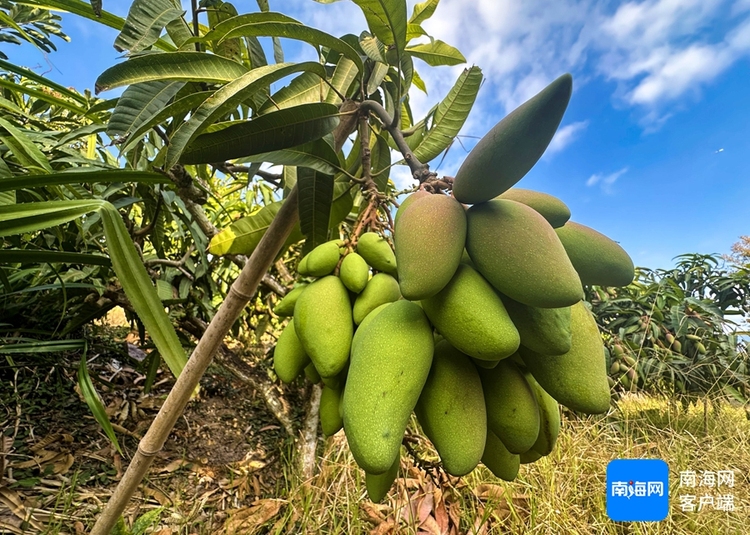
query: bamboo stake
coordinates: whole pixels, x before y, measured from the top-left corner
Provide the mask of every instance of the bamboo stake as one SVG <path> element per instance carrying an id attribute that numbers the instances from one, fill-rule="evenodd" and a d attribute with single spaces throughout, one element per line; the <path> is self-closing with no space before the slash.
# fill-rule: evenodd
<path id="1" fill-rule="evenodd" d="M 298 191 L 295 185 L 248 261 L 231 287 L 227 296 L 196 347 L 145 436 L 140 442 L 135 455 L 105 508 L 92 529 L 91 535 L 109 535 L 124 509 L 148 470 L 155 456 L 163 447 L 177 420 L 182 414 L 191 395 L 221 344 L 226 334 L 237 319 L 246 305 L 254 296 L 260 281 L 271 265 L 298 220 Z"/>

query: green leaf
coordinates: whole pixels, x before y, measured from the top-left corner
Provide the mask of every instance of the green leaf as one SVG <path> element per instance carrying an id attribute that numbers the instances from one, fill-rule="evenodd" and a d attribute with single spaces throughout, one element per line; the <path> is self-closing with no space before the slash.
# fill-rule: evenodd
<path id="1" fill-rule="evenodd" d="M 121 455 L 122 451 L 104 406 L 92 382 L 88 372 L 85 351 L 81 359 L 78 371 L 78 382 L 81 393 L 92 414 L 114 446 Z"/>
<path id="2" fill-rule="evenodd" d="M 73 201 L 49 201 L 38 203 L 26 203 L 0 206 L 0 237 L 31 232 L 65 223 L 101 207 L 103 201 L 97 200 L 75 200 Z"/>
<path id="3" fill-rule="evenodd" d="M 253 215 L 241 218 L 212 238 L 209 247 L 209 253 L 219 256 L 227 254 L 242 254 L 249 255 L 255 249 L 281 207 L 282 202 L 274 202 L 264 207 Z M 297 224 L 287 241 L 287 245 L 304 239 Z"/>
<path id="4" fill-rule="evenodd" d="M 184 82 L 166 81 L 158 80 L 149 82 L 134 84 L 128 87 L 121 96 L 111 116 L 107 130 L 108 136 L 119 135 L 126 135 L 141 126 L 149 119 L 160 112 L 185 84 Z"/>
<path id="5" fill-rule="evenodd" d="M 61 107 L 73 111 L 78 114 L 82 115 L 86 114 L 86 110 L 80 106 L 63 98 L 57 97 L 50 93 L 24 85 L 15 83 L 5 78 L 0 78 L 0 87 L 4 87 L 16 92 L 23 93 L 48 103 L 52 105 Z"/>
<path id="6" fill-rule="evenodd" d="M 179 159 L 185 149 L 205 127 L 214 122 L 258 90 L 277 80 L 296 72 L 304 71 L 314 73 L 325 79 L 325 69 L 321 64 L 313 62 L 291 64 L 283 63 L 261 67 L 254 69 L 221 88 L 204 102 L 191 116 L 189 120 L 181 125 L 172 136 L 169 144 L 166 148 L 166 168 L 171 168 Z M 234 157 L 292 146 L 310 140 L 309 138 L 290 144 L 274 145 L 282 139 L 269 140 L 267 146 L 273 147 L 257 151 L 246 152 Z M 214 138 L 203 139 L 203 146 L 211 145 L 212 140 L 220 139 L 231 134 L 213 133 Z M 280 118 L 265 119 L 266 128 L 272 124 L 276 126 Z M 239 132 L 241 138 L 245 130 L 241 130 L 242 125 L 225 129 Z M 289 139 L 299 139 L 296 132 L 284 132 Z M 233 145 L 230 149 L 235 151 L 240 147 Z M 223 160 L 220 158 L 209 161 L 214 162 Z M 248 127 L 252 132 L 254 127 Z M 228 146 L 226 152 L 231 152 Z M 196 143 L 199 147 L 202 143 Z"/>
<path id="7" fill-rule="evenodd" d="M 464 70 L 448 94 L 437 106 L 431 127 L 414 151 L 414 155 L 419 161 L 426 163 L 433 159 L 449 146 L 462 127 L 472 108 L 482 80 L 482 72 L 478 67 L 474 66 L 469 69 Z"/>
<path id="8" fill-rule="evenodd" d="M 0 191 L 9 191 L 26 188 L 34 188 L 58 185 L 66 185 L 92 183 L 123 183 L 136 182 L 150 184 L 158 184 L 171 182 L 166 176 L 158 173 L 143 171 L 119 170 L 108 170 L 106 171 L 81 171 L 36 175 L 23 175 L 0 179 Z"/>
<path id="9" fill-rule="evenodd" d="M 334 181 L 333 176 L 324 174 L 311 169 L 302 167 L 297 169 L 297 182 L 299 193 L 299 208 L 300 228 L 306 239 L 306 247 L 313 248 L 325 242 L 328 238 L 329 222 L 334 190 Z"/>
<path id="10" fill-rule="evenodd" d="M 5 71 L 12 72 L 22 76 L 27 79 L 38 83 L 67 97 L 77 101 L 82 104 L 86 104 L 86 98 L 82 95 L 48 79 L 42 76 L 37 74 L 29 69 L 0 59 L 0 70 Z"/>
<path id="11" fill-rule="evenodd" d="M 114 42 L 114 48 L 121 52 L 125 51 L 136 52 L 149 48 L 156 42 L 165 26 L 170 22 L 182 16 L 183 10 L 171 0 L 135 0 L 131 5 L 125 24 Z"/>
<path id="12" fill-rule="evenodd" d="M 335 231 L 339 224 L 348 216 L 352 209 L 354 200 L 352 193 L 354 186 L 345 176 L 344 179 L 338 179 L 334 182 L 333 201 L 330 212 L 329 228 Z"/>
<path id="13" fill-rule="evenodd" d="M 387 63 L 385 56 L 385 47 L 381 41 L 368 32 L 365 31 L 360 34 L 359 42 L 362 49 L 370 59 L 376 62 Z"/>
<path id="14" fill-rule="evenodd" d="M 95 86 L 97 94 L 117 87 L 143 82 L 162 80 L 196 81 L 211 83 L 221 83 L 230 82 L 242 76 L 248 72 L 246 67 L 223 57 L 204 53 L 183 51 L 168 53 L 152 53 L 131 58 L 104 71 L 97 80 Z"/>
<path id="15" fill-rule="evenodd" d="M 337 105 L 341 103 L 341 99 L 338 93 L 346 96 L 352 83 L 355 79 L 359 71 L 355 63 L 345 57 L 341 57 L 338 62 L 333 74 L 329 82 L 336 91 L 329 89 L 326 97 L 325 102 Z"/>
<path id="16" fill-rule="evenodd" d="M 423 29 L 421 25 L 411 23 L 407 25 L 407 30 L 406 37 L 407 43 L 413 39 L 423 36 L 428 36 L 427 32 Z"/>
<path id="17" fill-rule="evenodd" d="M 111 266 L 111 260 L 107 256 L 79 253 L 73 253 L 61 251 L 38 250 L 28 249 L 4 249 L 0 251 L 0 264 L 22 263 L 65 263 L 91 265 Z"/>
<path id="18" fill-rule="evenodd" d="M 373 134 L 373 139 L 374 143 L 371 149 L 371 175 L 377 187 L 378 191 L 386 193 L 391 165 L 391 151 L 386 139 L 381 134 Z"/>
<path id="19" fill-rule="evenodd" d="M 265 153 L 255 155 L 241 159 L 237 163 L 264 162 L 280 165 L 306 167 L 311 168 L 326 174 L 334 174 L 342 170 L 337 155 L 331 146 L 324 139 L 322 139 L 287 149 Z"/>
<path id="20" fill-rule="evenodd" d="M 197 138 L 184 154 L 182 159 L 183 163 L 206 163 L 217 162 L 294 147 L 321 138 L 335 129 L 339 121 L 337 107 L 331 104 L 318 103 L 301 105 L 261 116 L 251 121 L 233 125 L 217 132 L 203 135 Z"/>
<path id="21" fill-rule="evenodd" d="M 267 101 L 262 105 L 258 112 L 259 114 L 263 114 L 283 109 L 292 107 L 297 105 L 322 101 L 328 90 L 328 86 L 324 83 L 319 75 L 309 72 L 305 72 L 292 80 L 289 85 L 284 87 L 269 97 Z"/>
<path id="22" fill-rule="evenodd" d="M 56 353 L 66 351 L 79 351 L 84 349 L 86 344 L 86 339 L 75 339 L 73 340 L 50 340 L 30 342 L 24 342 L 0 345 L 0 354 L 4 354 L 8 355 L 21 354 Z"/>
<path id="23" fill-rule="evenodd" d="M 379 63 L 374 64 L 367 83 L 366 92 L 368 96 L 374 93 L 383 81 L 388 73 L 389 68 L 387 64 L 377 62 Z"/>
<path id="24" fill-rule="evenodd" d="M 418 24 L 430 18 L 434 13 L 439 3 L 439 0 L 426 0 L 426 1 L 416 4 L 409 20 L 409 24 Z"/>
<path id="25" fill-rule="evenodd" d="M 411 55 L 425 61 L 429 66 L 456 65 L 467 62 L 465 57 L 455 48 L 439 40 L 435 40 L 429 43 L 411 46 L 406 49 Z"/>
<path id="26" fill-rule="evenodd" d="M 404 51 L 406 44 L 406 31 L 407 23 L 406 0 L 353 0 L 363 12 L 371 32 L 386 45 L 395 45 L 399 56 Z"/>
<path id="27" fill-rule="evenodd" d="M 21 165 L 28 168 L 34 168 L 51 173 L 52 169 L 49 162 L 46 157 L 41 151 L 24 133 L 9 122 L 4 119 L 0 118 L 0 128 L 4 128 L 8 133 L 4 135 L 0 129 L 0 140 L 7 145 Z"/>
<path id="28" fill-rule="evenodd" d="M 240 37 L 256 37 L 267 36 L 294 39 L 309 43 L 317 48 L 323 46 L 338 51 L 351 60 L 361 69 L 363 68 L 362 60 L 357 52 L 347 43 L 327 33 L 305 25 L 289 17 L 276 13 L 267 12 L 265 13 L 251 13 L 237 16 L 221 23 L 203 38 L 209 40 L 215 40 L 220 43 L 228 39 Z"/>

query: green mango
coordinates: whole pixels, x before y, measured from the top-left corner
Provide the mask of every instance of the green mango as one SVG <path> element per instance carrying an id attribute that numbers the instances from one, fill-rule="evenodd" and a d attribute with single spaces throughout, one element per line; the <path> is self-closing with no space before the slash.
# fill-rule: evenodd
<path id="1" fill-rule="evenodd" d="M 356 329 L 352 342 L 352 352 L 362 335 L 362 333 L 366 332 L 366 325 L 370 322 L 391 303 L 389 302 L 381 305 L 377 307 L 368 313 Z"/>
<path id="2" fill-rule="evenodd" d="M 304 277 L 310 276 L 308 265 L 309 257 L 309 253 L 300 260 L 298 264 L 297 269 L 298 274 Z"/>
<path id="3" fill-rule="evenodd" d="M 530 450 L 520 454 L 519 457 L 520 464 L 530 464 L 535 462 L 543 457 L 543 456 L 534 450 Z"/>
<path id="4" fill-rule="evenodd" d="M 557 229 L 556 232 L 565 249 L 572 264 L 578 273 L 582 284 L 589 285 L 612 286 L 620 287 L 629 285 L 634 280 L 634 265 L 629 255 L 618 243 L 589 227 L 570 221 L 563 226 Z"/>
<path id="5" fill-rule="evenodd" d="M 279 301 L 273 310 L 274 314 L 283 317 L 292 316 L 296 302 L 299 297 L 308 285 L 307 283 L 302 283 L 296 286 Z"/>
<path id="6" fill-rule="evenodd" d="M 400 466 L 400 454 L 388 470 L 382 474 L 372 474 L 365 471 L 365 481 L 367 493 L 370 500 L 375 503 L 379 503 L 385 498 L 396 479 L 398 475 L 398 471 Z"/>
<path id="7" fill-rule="evenodd" d="M 466 215 L 463 206 L 451 197 L 440 193 L 423 197 L 412 203 L 395 225 L 394 242 L 401 294 L 407 299 L 416 301 L 433 296 L 447 285 L 453 276 L 460 262 L 466 238 Z"/>
<path id="8" fill-rule="evenodd" d="M 478 368 L 489 369 L 493 369 L 498 365 L 500 361 L 489 361 L 478 359 L 472 357 L 473 362 Z"/>
<path id="9" fill-rule="evenodd" d="M 465 264 L 459 264 L 455 274 L 445 288 L 432 297 L 421 301 L 423 309 L 437 329 L 455 348 L 469 356 L 483 360 L 496 361 L 512 355 L 519 347 L 520 337 L 501 300 L 492 287 L 477 271 Z"/>
<path id="10" fill-rule="evenodd" d="M 470 358 L 451 346 L 447 341 L 443 340 L 436 345 L 431 369 L 416 406 L 415 413 L 426 435 L 436 448 L 446 473 L 456 476 L 462 476 L 472 471 L 480 462 L 484 449 L 487 436 L 487 414 L 480 378 L 476 368 Z"/>
<path id="11" fill-rule="evenodd" d="M 509 297 L 501 295 L 504 304 L 514 324 L 518 330 L 520 337 L 521 345 L 529 348 L 536 352 L 547 355 L 560 355 L 570 351 L 572 341 L 570 321 L 571 311 L 570 307 L 554 308 L 541 308 L 525 305 L 509 298 Z"/>
<path id="12" fill-rule="evenodd" d="M 432 195 L 431 193 L 425 190 L 417 190 L 417 191 L 407 196 L 401 204 L 398 209 L 394 217 L 394 226 L 398 222 L 401 216 L 409 205 L 415 201 L 421 198 Z"/>
<path id="13" fill-rule="evenodd" d="M 429 374 L 434 350 L 432 329 L 422 309 L 410 301 L 402 300 L 389 304 L 361 329 L 353 349 L 342 403 L 344 427 L 350 449 L 358 465 L 371 474 L 382 474 L 390 468 L 398 457 L 403 436 L 410 417 Z"/>
<path id="14" fill-rule="evenodd" d="M 539 434 L 540 418 L 536 395 L 517 366 L 508 360 L 503 360 L 493 369 L 482 369 L 480 374 L 486 406 L 488 427 L 501 439 L 510 452 L 519 454 L 528 450 L 533 446 Z"/>
<path id="15" fill-rule="evenodd" d="M 595 319 L 582 301 L 571 307 L 572 346 L 569 352 L 556 356 L 542 355 L 522 346 L 519 352 L 527 368 L 542 388 L 558 402 L 573 410 L 590 414 L 605 413 L 609 410 L 610 401 L 609 388 L 607 380 L 607 367 L 603 349 L 603 343 Z"/>
<path id="16" fill-rule="evenodd" d="M 333 388 L 326 385 L 322 390 L 320 402 L 319 415 L 322 431 L 325 436 L 331 436 L 337 433 L 343 426 L 343 420 L 340 413 L 340 406 L 343 388 Z"/>
<path id="17" fill-rule="evenodd" d="M 356 298 L 353 309 L 353 315 L 354 323 L 359 325 L 371 311 L 383 304 L 396 301 L 401 297 L 398 281 L 388 274 L 384 273 L 378 273 L 372 277 L 360 295 Z"/>
<path id="18" fill-rule="evenodd" d="M 310 364 L 310 358 L 305 351 L 295 331 L 293 318 L 291 319 L 280 335 L 274 351 L 274 358 L 273 362 L 274 370 L 279 378 L 285 383 L 291 383 L 302 373 L 307 365 Z"/>
<path id="19" fill-rule="evenodd" d="M 520 466 L 520 458 L 518 454 L 511 453 L 497 436 L 492 431 L 488 429 L 486 443 L 481 461 L 495 476 L 506 481 L 513 481 L 517 476 Z"/>
<path id="20" fill-rule="evenodd" d="M 516 188 L 511 188 L 496 198 L 501 199 L 512 200 L 526 205 L 532 208 L 542 215 L 549 223 L 554 228 L 562 227 L 570 218 L 571 213 L 569 208 L 560 199 L 548 194 L 531 190 Z"/>
<path id="21" fill-rule="evenodd" d="M 365 260 L 368 264 L 376 270 L 396 276 L 396 271 L 397 265 L 395 255 L 389 243 L 379 235 L 373 232 L 367 232 L 361 235 L 357 243 L 357 251 Z"/>
<path id="22" fill-rule="evenodd" d="M 477 270 L 500 292 L 515 300 L 527 305 L 544 308 L 556 308 L 570 306 L 583 299 L 583 290 L 579 277 L 555 231 L 539 213 L 526 205 L 510 200 L 496 199 L 491 201 L 473 206 L 467 211 L 468 223 L 466 248 Z"/>
<path id="23" fill-rule="evenodd" d="M 304 373 L 308 381 L 313 384 L 317 384 L 321 382 L 321 378 L 314 365 L 311 361 L 304 369 Z"/>
<path id="24" fill-rule="evenodd" d="M 340 279 L 331 275 L 317 280 L 309 285 L 299 298 L 295 306 L 294 315 L 295 329 L 305 350 L 310 357 L 320 375 L 324 377 L 336 376 L 347 364 L 353 334 L 352 311 L 348 293 Z"/>
<path id="25" fill-rule="evenodd" d="M 558 403 L 539 385 L 531 374 L 527 372 L 524 375 L 536 396 L 538 406 L 540 415 L 540 423 L 539 434 L 531 450 L 543 456 L 549 455 L 553 451 L 561 426 L 560 411 Z"/>
<path id="26" fill-rule="evenodd" d="M 554 80 L 551 84 L 500 121 L 479 141 L 466 158 L 456 174 L 453 185 L 453 194 L 458 201 L 470 204 L 486 202 L 509 189 L 522 178 L 535 164 L 543 154 L 553 137 L 561 121 L 568 104 L 572 90 L 572 78 L 568 73 Z"/>
<path id="27" fill-rule="evenodd" d="M 345 286 L 352 292 L 358 294 L 366 287 L 369 279 L 369 267 L 363 258 L 357 253 L 349 253 L 344 258 L 340 267 L 339 276 Z"/>
<path id="28" fill-rule="evenodd" d="M 338 264 L 341 256 L 341 247 L 344 243 L 340 240 L 331 240 L 315 247 L 310 253 L 304 257 L 300 263 L 300 267 L 306 272 L 302 275 L 317 277 L 321 277 L 332 273 Z"/>

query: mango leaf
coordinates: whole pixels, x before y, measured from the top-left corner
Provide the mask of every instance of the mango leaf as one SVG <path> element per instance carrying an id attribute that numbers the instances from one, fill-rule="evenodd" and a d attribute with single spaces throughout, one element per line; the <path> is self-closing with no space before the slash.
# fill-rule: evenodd
<path id="1" fill-rule="evenodd" d="M 209 246 L 209 253 L 219 256 L 227 254 L 242 254 L 249 255 L 255 249 L 281 207 L 282 202 L 275 202 L 265 206 L 255 214 L 239 219 L 213 237 Z M 285 247 L 304 239 L 297 223 L 288 238 Z"/>
<path id="2" fill-rule="evenodd" d="M 66 223 L 99 208 L 103 201 L 97 200 L 75 200 L 73 201 L 49 201 L 38 203 L 26 203 L 0 206 L 0 237 L 26 233 Z"/>
<path id="3" fill-rule="evenodd" d="M 29 137 L 9 122 L 4 119 L 0 118 L 0 139 L 11 151 L 22 166 L 29 168 L 35 168 L 52 174 L 52 169 L 47 158 Z M 6 130 L 7 134 L 2 133 L 2 129 Z"/>
<path id="4" fill-rule="evenodd" d="M 348 58 L 342 56 L 339 60 L 332 76 L 329 82 L 336 91 L 329 89 L 324 102 L 337 105 L 341 103 L 341 99 L 339 93 L 346 96 L 352 83 L 359 72 L 355 63 Z"/>
<path id="5" fill-rule="evenodd" d="M 409 19 L 409 24 L 419 24 L 431 17 L 434 13 L 439 3 L 439 0 L 426 0 L 426 1 L 416 4 Z"/>
<path id="6" fill-rule="evenodd" d="M 221 88 L 204 102 L 191 116 L 189 120 L 181 125 L 174 133 L 166 149 L 166 168 L 171 168 L 179 159 L 185 149 L 206 126 L 216 121 L 223 115 L 260 89 L 288 75 L 301 71 L 312 72 L 325 79 L 326 74 L 323 66 L 315 61 L 291 64 L 283 63 L 261 67 L 254 69 Z M 268 141 L 267 147 L 260 151 L 254 150 L 233 156 L 235 157 L 293 146 L 311 140 L 307 138 L 294 143 L 277 145 L 281 138 Z M 236 143 L 242 143 L 246 130 L 241 129 L 242 125 L 237 125 L 234 130 L 235 145 L 228 145 L 222 148 L 228 152 L 237 151 L 246 148 Z M 214 133 L 214 140 L 223 139 L 227 142 L 232 139 L 232 135 L 225 133 Z M 279 118 L 265 119 L 266 128 L 272 125 L 278 126 Z M 298 139 L 300 132 L 284 132 L 289 139 Z M 210 160 L 202 160 L 198 163 L 223 161 L 229 157 Z M 212 139 L 203 139 L 203 146 L 209 146 Z M 254 127 L 245 127 L 253 132 Z"/>
<path id="7" fill-rule="evenodd" d="M 328 238 L 329 222 L 334 190 L 334 181 L 333 176 L 324 174 L 309 168 L 299 167 L 297 171 L 297 182 L 299 193 L 299 208 L 300 228 L 306 239 L 306 247 L 311 249 L 325 242 Z"/>
<path id="8" fill-rule="evenodd" d="M 368 57 L 370 59 L 376 62 L 387 63 L 385 56 L 385 47 L 381 41 L 368 32 L 365 31 L 360 34 L 359 42 L 362 49 Z"/>
<path id="9" fill-rule="evenodd" d="M 95 86 L 97 94 L 116 87 L 157 80 L 197 81 L 211 83 L 220 83 L 231 82 L 247 73 L 247 68 L 240 64 L 219 56 L 197 52 L 180 51 L 169 53 L 153 53 L 131 58 L 104 71 L 97 80 Z"/>
<path id="10" fill-rule="evenodd" d="M 335 231 L 339 224 L 348 216 L 352 209 L 354 200 L 352 191 L 356 191 L 353 185 L 344 174 L 343 179 L 338 179 L 334 181 L 333 200 L 330 212 L 329 228 Z"/>
<path id="11" fill-rule="evenodd" d="M 409 23 L 407 26 L 407 30 L 406 37 L 407 43 L 413 39 L 423 36 L 428 36 L 427 32 L 423 29 L 421 25 Z"/>
<path id="12" fill-rule="evenodd" d="M 433 159 L 449 146 L 460 130 L 469 114 L 476 98 L 482 79 L 482 74 L 479 67 L 474 66 L 469 69 L 465 69 L 446 97 L 437 106 L 431 127 L 414 151 L 414 155 L 419 161 L 426 163 Z"/>
<path id="13" fill-rule="evenodd" d="M 271 163 L 277 165 L 308 167 L 319 171 L 326 174 L 334 174 L 337 172 L 342 171 L 340 162 L 337 155 L 331 146 L 323 139 L 315 141 L 287 149 L 254 155 L 240 159 L 237 163 L 264 162 Z"/>
<path id="14" fill-rule="evenodd" d="M 269 97 L 267 101 L 262 105 L 258 112 L 260 114 L 268 113 L 302 104 L 317 102 L 321 102 L 328 91 L 328 86 L 324 83 L 319 75 L 309 72 L 305 72 L 293 79 L 290 84 L 284 87 Z"/>
<path id="15" fill-rule="evenodd" d="M 136 52 L 149 48 L 157 41 L 164 27 L 170 22 L 182 16 L 183 12 L 179 5 L 172 0 L 135 0 L 131 5 L 125 24 L 114 42 L 114 48 L 121 52 L 125 51 Z"/>
<path id="16" fill-rule="evenodd" d="M 92 124 L 86 125 L 66 133 L 61 133 L 62 135 L 57 143 L 56 142 L 55 148 L 64 148 L 64 146 L 80 138 L 89 136 L 94 136 L 94 143 L 89 143 L 89 151 L 96 148 L 96 134 L 105 131 L 107 127 L 107 125 L 99 123 L 100 124 Z M 94 160 L 96 156 L 87 154 L 88 159 Z"/>
<path id="17" fill-rule="evenodd" d="M 373 134 L 372 138 L 371 157 L 371 175 L 377 187 L 378 191 L 382 192 L 386 192 L 391 165 L 391 151 L 386 139 L 381 134 Z"/>
<path id="18" fill-rule="evenodd" d="M 339 121 L 337 107 L 331 104 L 318 103 L 301 105 L 261 116 L 251 121 L 230 126 L 220 131 L 200 136 L 185 152 L 181 161 L 188 164 L 217 162 L 294 147 L 321 138 L 335 129 Z"/>
<path id="19" fill-rule="evenodd" d="M 395 45 L 399 57 L 406 47 L 406 31 L 407 23 L 406 0 L 352 0 L 363 10 L 370 32 L 387 45 Z"/>
<path id="20" fill-rule="evenodd" d="M 113 428 L 110 422 L 103 404 L 92 382 L 87 367 L 85 351 L 81 358 L 78 371 L 78 382 L 81 393 L 92 414 L 114 446 L 119 453 L 123 454 Z"/>
<path id="21" fill-rule="evenodd" d="M 108 170 L 106 171 L 82 171 L 35 175 L 23 175 L 0 179 L 0 191 L 10 191 L 25 188 L 34 188 L 58 185 L 66 185 L 90 183 L 118 183 L 137 182 L 149 184 L 158 184 L 171 182 L 166 176 L 158 173 L 143 171 L 121 170 Z"/>
<path id="22" fill-rule="evenodd" d="M 413 73 L 412 81 L 413 85 L 422 91 L 427 95 L 427 91 L 426 86 L 423 80 L 416 70 L 414 70 Z"/>
<path id="23" fill-rule="evenodd" d="M 265 13 L 251 13 L 238 16 L 221 23 L 203 38 L 213 40 L 220 43 L 228 39 L 243 37 L 256 37 L 267 36 L 294 39 L 309 43 L 315 47 L 328 47 L 341 53 L 357 64 L 358 68 L 363 69 L 362 60 L 357 52 L 347 43 L 331 35 L 317 29 L 305 25 L 300 22 L 280 14 L 269 12 Z"/>
<path id="24" fill-rule="evenodd" d="M 213 2 L 213 5 L 206 5 L 209 28 L 214 28 L 222 22 L 238 15 L 237 10 L 232 3 L 223 2 Z M 242 43 L 240 39 L 227 40 L 224 43 L 212 42 L 212 50 L 215 54 L 240 62 L 242 61 Z"/>
<path id="25" fill-rule="evenodd" d="M 465 57 L 455 48 L 440 40 L 435 40 L 429 43 L 411 46 L 406 49 L 411 55 L 425 61 L 429 66 L 456 65 L 467 62 Z"/>
<path id="26" fill-rule="evenodd" d="M 74 253 L 62 251 L 37 250 L 29 249 L 4 249 L 0 251 L 0 264 L 21 263 L 65 263 L 91 265 L 111 266 L 111 261 L 108 256 L 80 253 Z"/>
<path id="27" fill-rule="evenodd" d="M 15 73 L 50 89 L 60 94 L 77 101 L 82 104 L 86 104 L 86 98 L 82 95 L 48 79 L 42 76 L 37 74 L 29 69 L 0 59 L 0 70 Z"/>
<path id="28" fill-rule="evenodd" d="M 107 129 L 108 136 L 119 135 L 126 135 L 143 124 L 149 119 L 164 109 L 170 101 L 185 84 L 184 82 L 156 80 L 132 85 L 127 88 L 119 99 L 110 119 Z"/>
<path id="29" fill-rule="evenodd" d="M 374 93 L 383 81 L 388 73 L 389 68 L 387 64 L 378 62 L 373 65 L 372 70 L 368 79 L 366 89 L 366 94 L 370 95 Z"/>
<path id="30" fill-rule="evenodd" d="M 87 112 L 84 108 L 66 99 L 55 96 L 50 92 L 46 92 L 42 90 L 32 88 L 26 85 L 17 84 L 5 78 L 0 78 L 0 87 L 4 87 L 16 92 L 26 94 L 54 106 L 58 106 L 75 112 L 82 115 Z"/>

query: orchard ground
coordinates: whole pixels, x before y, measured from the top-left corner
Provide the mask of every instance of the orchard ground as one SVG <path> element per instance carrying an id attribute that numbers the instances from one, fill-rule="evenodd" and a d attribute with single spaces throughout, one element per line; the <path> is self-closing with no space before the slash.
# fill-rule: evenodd
<path id="1" fill-rule="evenodd" d="M 533 464 L 522 466 L 518 479 L 510 484 L 497 479 L 482 466 L 464 478 L 451 478 L 431 470 L 435 450 L 411 428 L 410 455 L 403 456 L 401 478 L 382 505 L 367 501 L 362 471 L 357 468 L 346 446 L 343 432 L 319 442 L 319 471 L 313 479 L 302 482 L 296 474 L 293 442 L 251 389 L 216 366 L 202 379 L 200 396 L 193 400 L 125 513 L 126 534 L 312 533 L 332 534 L 471 533 L 742 534 L 750 520 L 750 424 L 743 408 L 723 403 L 704 412 L 703 403 L 685 408 L 667 399 L 629 394 L 605 416 L 580 417 L 566 412 L 555 452 Z M 171 376 L 160 372 L 153 392 L 142 394 L 143 373 L 130 366 L 117 365 L 116 353 L 106 354 L 106 347 L 122 347 L 134 334 L 108 332 L 97 340 L 103 352 L 89 364 L 99 378 L 103 397 L 123 450 L 122 456 L 113 449 L 76 391 L 75 372 L 80 355 L 58 355 L 55 360 L 33 361 L 40 368 L 25 367 L 22 359 L 0 370 L 2 384 L 11 387 L 0 389 L 3 482 L 0 486 L 0 532 L 58 534 L 87 532 L 121 476 L 136 447 L 171 386 Z M 614 523 L 606 517 L 605 480 L 607 463 L 614 458 L 662 458 L 670 467 L 670 517 L 661 523 Z M 702 472 L 734 471 L 734 487 L 680 487 L 680 471 Z M 719 496 L 732 495 L 734 512 L 719 511 L 705 503 L 698 512 L 700 496 L 713 496 L 716 504 Z M 291 406 L 306 387 L 301 383 L 283 392 Z M 682 511 L 683 495 L 695 497 L 696 511 Z M 255 371 L 266 373 L 262 363 Z"/>

